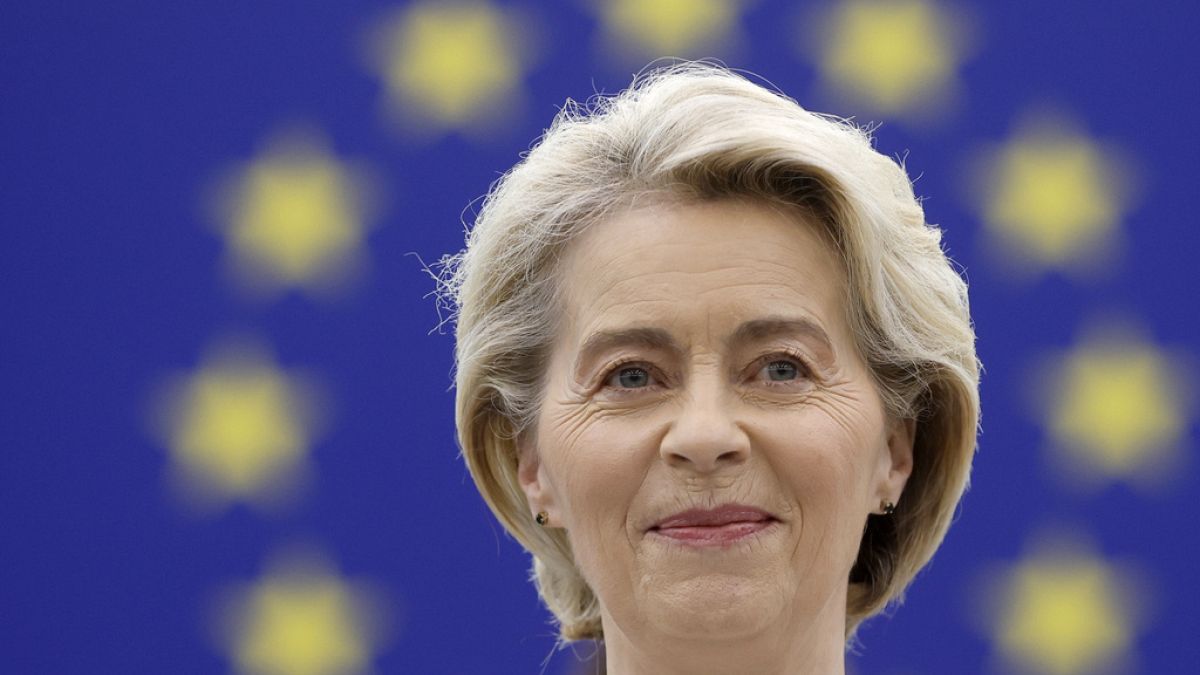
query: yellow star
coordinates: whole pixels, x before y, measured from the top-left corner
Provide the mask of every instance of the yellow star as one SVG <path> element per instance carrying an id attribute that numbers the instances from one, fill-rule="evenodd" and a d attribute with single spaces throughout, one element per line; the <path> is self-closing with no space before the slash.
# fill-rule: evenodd
<path id="1" fill-rule="evenodd" d="M 736 26 L 737 15 L 744 0 L 604 0 L 597 7 L 609 38 L 614 43 L 604 51 L 611 56 L 663 57 L 709 56 L 698 52 L 719 46 L 728 39 L 731 29 Z"/>
<path id="2" fill-rule="evenodd" d="M 1047 412 L 1047 424 L 1053 443 L 1069 464 L 1065 469 L 1068 476 L 1096 480 L 1148 477 L 1161 473 L 1166 463 L 1170 461 L 1184 435 L 1188 404 L 1187 397 L 1179 372 L 1184 365 L 1139 337 L 1131 327 L 1096 331 L 1059 359 L 1058 365 L 1051 370 L 1041 398 Z"/>
<path id="3" fill-rule="evenodd" d="M 997 603 L 992 623 L 997 644 L 1004 658 L 1019 667 L 1019 671 L 1055 675 L 1075 675 L 1097 672 L 1114 662 L 1126 659 L 1132 645 L 1137 609 L 1132 603 L 1135 594 L 1126 576 L 1100 558 L 1085 551 L 1061 546 L 1044 546 L 1003 574 L 994 590 Z"/>
<path id="4" fill-rule="evenodd" d="M 890 116 L 922 112 L 937 106 L 948 94 L 965 51 L 963 43 L 964 31 L 948 12 L 925 0 L 848 0 L 817 19 L 805 32 L 817 50 L 818 68 L 823 81 L 850 100 L 852 105 Z"/>
<path id="5" fill-rule="evenodd" d="M 1122 162 L 1116 154 L 1071 128 L 1069 123 L 1043 120 L 1023 123 L 1015 135 L 999 149 L 983 154 L 977 190 L 982 195 L 984 224 L 995 243 L 1012 257 L 1034 268 L 1093 266 L 1107 258 L 1115 241 L 1118 222 L 1128 205 L 1131 180 L 1119 166 Z"/>
<path id="6" fill-rule="evenodd" d="M 196 372 L 169 382 L 159 396 L 166 411 L 159 422 L 165 430 L 177 480 L 187 499 L 199 507 L 212 507 L 238 500 L 267 504 L 288 500 L 300 485 L 308 470 L 308 453 L 312 438 L 323 423 L 317 415 L 322 407 L 317 401 L 319 391 L 302 376 L 290 376 L 275 368 L 267 351 L 256 344 L 231 342 L 217 346 Z"/>
<path id="7" fill-rule="evenodd" d="M 247 589 L 236 592 L 227 602 L 222 628 L 238 672 L 260 675 L 328 675 L 363 672 L 367 669 L 380 637 L 371 597 L 361 589 L 356 589 L 319 563 L 292 560 L 280 563 Z"/>
<path id="8" fill-rule="evenodd" d="M 374 67 L 381 72 L 387 94 L 387 110 L 401 127 L 426 127 L 434 132 L 454 128 L 499 125 L 498 115 L 505 116 L 517 105 L 522 76 L 534 38 L 530 24 L 507 15 L 489 3 L 477 0 L 463 0 L 452 2 L 419 2 L 384 19 L 369 38 L 367 47 Z"/>
<path id="9" fill-rule="evenodd" d="M 222 229 L 232 255 L 232 273 L 244 288 L 260 294 L 270 293 L 287 286 L 305 286 L 318 292 L 338 286 L 351 276 L 358 265 L 370 210 L 369 175 L 337 160 L 326 151 L 323 141 L 314 135 L 292 132 L 269 142 L 264 152 L 227 182 L 218 206 L 223 220 Z"/>

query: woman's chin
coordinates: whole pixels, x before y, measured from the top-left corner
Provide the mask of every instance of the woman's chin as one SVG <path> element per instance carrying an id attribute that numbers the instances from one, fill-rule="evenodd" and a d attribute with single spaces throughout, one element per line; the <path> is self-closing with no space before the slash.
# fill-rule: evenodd
<path id="1" fill-rule="evenodd" d="M 764 579 L 755 579 L 724 574 L 708 574 L 660 584 L 649 597 L 643 597 L 641 612 L 647 619 L 647 624 L 664 634 L 690 639 L 703 638 L 718 640 L 740 639 L 760 633 L 777 623 L 782 612 L 784 596 L 778 583 L 769 583 Z"/>

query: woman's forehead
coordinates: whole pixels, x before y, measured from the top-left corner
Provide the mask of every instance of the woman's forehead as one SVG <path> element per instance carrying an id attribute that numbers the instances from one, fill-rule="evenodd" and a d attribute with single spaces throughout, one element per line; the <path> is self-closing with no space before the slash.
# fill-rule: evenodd
<path id="1" fill-rule="evenodd" d="M 632 322 L 683 323 L 703 321 L 711 328 L 722 328 L 724 339 L 745 322 L 786 315 L 823 325 L 837 321 L 843 301 L 843 274 L 834 250 L 825 243 L 813 225 L 763 205 L 733 201 L 646 207 L 595 224 L 573 244 L 565 259 L 562 274 L 568 316 L 578 327 L 628 329 Z"/>

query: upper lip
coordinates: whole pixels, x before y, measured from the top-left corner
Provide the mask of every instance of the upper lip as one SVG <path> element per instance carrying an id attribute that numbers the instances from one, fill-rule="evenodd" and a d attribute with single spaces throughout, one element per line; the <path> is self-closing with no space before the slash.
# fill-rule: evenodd
<path id="1" fill-rule="evenodd" d="M 757 522 L 767 520 L 776 520 L 774 515 L 759 508 L 742 504 L 723 504 L 713 509 L 692 509 L 671 515 L 650 526 L 650 530 L 681 527 L 714 527 L 736 522 Z"/>

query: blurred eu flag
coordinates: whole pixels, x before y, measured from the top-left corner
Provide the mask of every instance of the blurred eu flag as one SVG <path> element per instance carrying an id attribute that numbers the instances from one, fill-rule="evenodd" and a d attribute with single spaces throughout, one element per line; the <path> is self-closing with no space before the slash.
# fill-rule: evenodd
<path id="1" fill-rule="evenodd" d="M 1200 9 L 1186 2 L 1150 5 L 926 0 L 581 0 L 571 3 L 421 0 L 417 2 L 10 4 L 0 14 L 3 320 L 0 324 L 3 442 L 0 499 L 0 671 L 16 673 L 230 672 L 311 675 L 356 672 L 463 673 L 594 673 L 595 645 L 555 652 L 555 632 L 527 577 L 528 559 L 478 499 L 454 443 L 451 334 L 443 328 L 424 263 L 461 248 L 471 205 L 549 123 L 559 104 L 621 89 L 653 59 L 712 57 L 766 79 L 808 108 L 850 117 L 875 131 L 880 150 L 903 161 L 969 282 L 983 365 L 983 428 L 971 488 L 945 544 L 894 618 L 869 621 L 848 667 L 855 673 L 1019 672 L 1064 675 L 1105 672 L 1190 673 L 1200 661 L 1192 616 L 1200 595 L 1194 510 L 1199 329 L 1193 207 L 1200 142 L 1188 128 L 1200 91 L 1189 83 Z"/>

